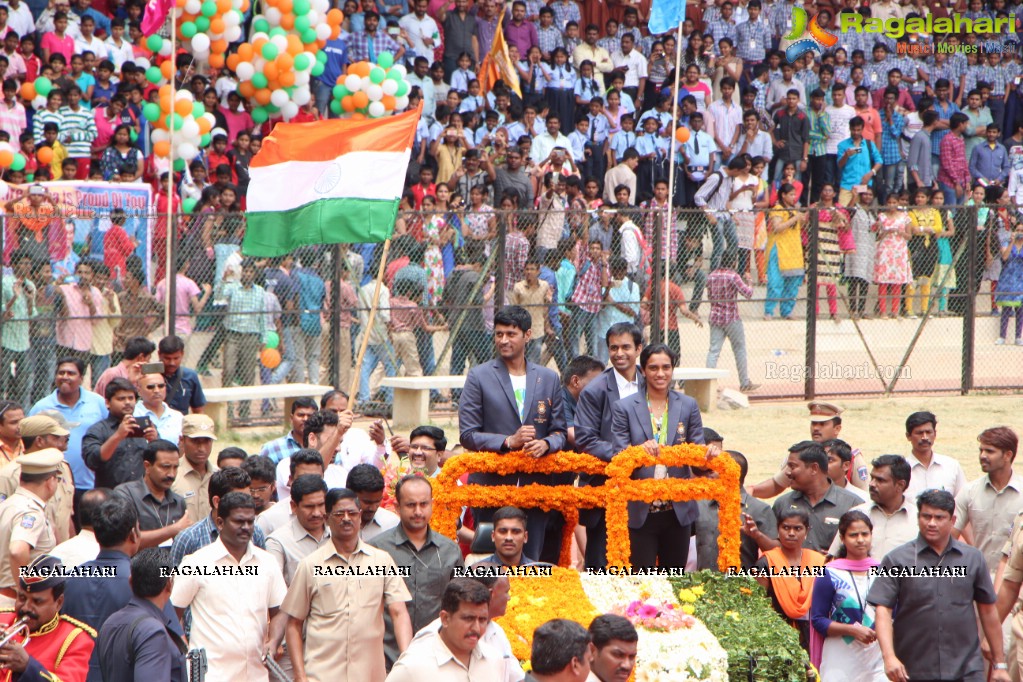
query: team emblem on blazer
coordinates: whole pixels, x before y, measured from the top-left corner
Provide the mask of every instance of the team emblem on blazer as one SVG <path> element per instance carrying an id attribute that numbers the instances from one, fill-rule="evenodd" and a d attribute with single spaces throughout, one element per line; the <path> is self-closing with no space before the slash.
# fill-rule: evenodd
<path id="1" fill-rule="evenodd" d="M 538 401 L 537 412 L 538 417 L 537 421 L 543 423 L 546 419 L 547 406 L 545 401 L 542 400 Z"/>
<path id="2" fill-rule="evenodd" d="M 685 427 L 683 422 L 679 422 L 677 428 L 677 436 L 682 437 L 684 437 L 685 433 Z"/>

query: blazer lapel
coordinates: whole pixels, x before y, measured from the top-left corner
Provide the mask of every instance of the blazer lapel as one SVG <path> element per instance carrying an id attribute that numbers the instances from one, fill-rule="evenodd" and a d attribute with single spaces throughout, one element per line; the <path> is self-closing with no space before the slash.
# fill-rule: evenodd
<path id="1" fill-rule="evenodd" d="M 494 370 L 508 400 L 517 419 L 521 422 L 521 416 L 518 409 L 513 390 L 509 373 L 505 364 L 499 359 L 494 361 L 495 365 Z"/>
<path id="2" fill-rule="evenodd" d="M 633 404 L 634 412 L 639 422 L 645 436 L 647 440 L 651 440 L 655 438 L 655 434 L 653 432 L 649 408 L 645 400 L 639 400 Z"/>
<path id="3" fill-rule="evenodd" d="M 669 391 L 668 410 L 668 429 L 669 427 L 668 439 L 671 444 L 678 444 L 687 440 L 688 434 L 685 430 L 685 425 L 682 419 L 682 402 L 678 395 L 675 391 Z"/>
<path id="4" fill-rule="evenodd" d="M 621 399 L 617 384 L 617 378 L 615 370 L 612 368 L 606 371 L 605 378 L 607 384 L 607 389 L 610 396 L 610 400 L 608 404 L 612 405 Z"/>

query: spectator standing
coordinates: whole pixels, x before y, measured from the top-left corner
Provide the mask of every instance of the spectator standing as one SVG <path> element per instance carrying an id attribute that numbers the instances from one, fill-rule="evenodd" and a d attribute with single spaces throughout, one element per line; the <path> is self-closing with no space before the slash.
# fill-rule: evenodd
<path id="1" fill-rule="evenodd" d="M 182 456 L 178 472 L 171 489 L 185 499 L 189 517 L 193 520 L 202 519 L 210 513 L 210 507 L 208 490 L 211 477 L 218 469 L 217 465 L 209 461 L 213 445 L 216 440 L 215 424 L 209 416 L 198 414 L 190 414 L 183 418 L 178 445 Z"/>
<path id="2" fill-rule="evenodd" d="M 438 25 L 431 16 L 427 15 L 429 0 L 414 0 L 414 12 L 402 16 L 398 24 L 407 34 L 411 42 L 412 49 L 418 57 L 426 58 L 431 64 L 434 60 L 434 51 L 443 47 Z"/>
<path id="3" fill-rule="evenodd" d="M 221 294 L 227 301 L 227 313 L 223 322 L 227 335 L 224 353 L 224 385 L 248 385 L 253 382 L 259 353 L 266 329 L 265 316 L 265 289 L 256 283 L 256 265 L 249 259 L 242 263 L 240 281 L 226 284 L 222 281 L 217 283 Z M 249 414 L 249 404 L 246 400 L 239 408 L 239 415 L 245 420 Z"/>
<path id="4" fill-rule="evenodd" d="M 164 402 L 168 388 L 163 374 L 155 373 L 141 376 L 137 385 L 139 392 L 140 400 L 135 404 L 134 417 L 147 417 L 156 428 L 160 438 L 177 443 L 182 432 L 183 414 L 169 406 Z"/>
<path id="5" fill-rule="evenodd" d="M 59 285 L 63 307 L 59 314 L 56 328 L 57 344 L 57 354 L 62 357 L 67 356 L 79 358 L 84 362 L 89 362 L 93 327 L 96 322 L 96 316 L 103 306 L 102 293 L 93 285 L 94 269 L 90 261 L 82 261 L 75 267 L 75 276 L 78 282 Z"/>
<path id="6" fill-rule="evenodd" d="M 744 392 L 754 391 L 759 386 L 752 383 L 748 375 L 744 328 L 738 310 L 737 298 L 740 293 L 746 300 L 752 297 L 753 292 L 749 282 L 735 272 L 736 256 L 735 252 L 726 252 L 722 257 L 722 266 L 709 274 L 707 282 L 707 289 L 711 307 L 709 318 L 711 340 L 707 358 L 707 366 L 713 368 L 717 366 L 717 360 L 726 337 L 731 346 L 740 380 L 740 390 Z"/>
<path id="7" fill-rule="evenodd" d="M 323 345 L 322 324 L 326 294 L 325 282 L 314 267 L 316 255 L 314 250 L 306 249 L 299 253 L 299 260 L 292 273 L 292 278 L 296 286 L 298 300 L 297 313 L 299 317 L 298 331 L 293 335 L 292 342 L 295 346 L 295 366 L 293 376 L 298 383 L 306 382 L 318 385 L 320 377 L 320 359 Z M 342 377 L 341 386 L 347 385 Z"/>
<path id="8" fill-rule="evenodd" d="M 166 400 L 169 406 L 183 414 L 194 413 L 202 413 L 206 400 L 198 375 L 193 369 L 182 366 L 185 346 L 182 338 L 172 335 L 162 338 L 158 345 L 158 357 L 164 365 L 164 377 L 167 382 L 167 396 Z"/>
<path id="9" fill-rule="evenodd" d="M 148 443 L 158 439 L 156 428 L 151 423 L 143 430 L 133 417 L 137 394 L 135 387 L 126 379 L 113 379 L 105 389 L 107 414 L 103 420 L 89 427 L 82 441 L 82 452 L 86 465 L 95 472 L 96 486 L 113 488 L 122 483 L 141 479 L 144 472 L 142 454 Z M 58 380 L 62 371 L 58 367 Z"/>
<path id="10" fill-rule="evenodd" d="M 945 199 L 945 204 L 949 206 L 959 205 L 965 200 L 966 188 L 970 186 L 971 182 L 963 138 L 963 132 L 968 121 L 967 115 L 958 112 L 952 114 L 948 124 L 948 134 L 944 135 L 939 145 L 940 168 L 937 177 L 937 181 Z M 932 134 L 932 147 L 935 136 Z"/>

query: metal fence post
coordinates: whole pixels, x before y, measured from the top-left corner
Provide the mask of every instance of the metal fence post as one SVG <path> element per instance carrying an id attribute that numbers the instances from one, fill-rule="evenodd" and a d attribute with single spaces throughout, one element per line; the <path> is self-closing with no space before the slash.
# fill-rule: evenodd
<path id="1" fill-rule="evenodd" d="M 329 335 L 331 352 L 329 361 L 330 365 L 328 376 L 333 377 L 332 385 L 342 387 L 342 376 L 341 372 L 342 356 L 340 341 L 340 291 L 342 287 L 342 271 L 341 262 L 342 256 L 340 243 L 333 247 L 330 276 L 332 296 L 328 312 L 329 316 Z"/>
<path id="2" fill-rule="evenodd" d="M 667 311 L 662 314 L 662 304 L 665 288 L 670 288 L 670 284 L 664 281 L 664 246 L 662 238 L 663 231 L 658 224 L 655 216 L 654 221 L 652 256 L 653 260 L 652 266 L 652 281 L 650 301 L 651 310 L 650 319 L 650 334 L 649 343 L 660 342 L 664 337 L 664 329 L 667 325 Z M 648 216 L 643 216 L 644 224 Z"/>
<path id="3" fill-rule="evenodd" d="M 806 368 L 804 387 L 804 400 L 812 400 L 815 396 L 815 377 L 817 306 L 817 278 L 819 235 L 819 212 L 817 208 L 811 208 L 809 215 L 809 239 L 807 265 L 807 288 L 805 353 L 804 363 Z"/>
<path id="4" fill-rule="evenodd" d="M 496 274 L 494 295 L 495 305 L 495 311 L 502 309 L 505 304 L 506 254 L 507 217 L 507 211 L 505 214 L 498 217 L 497 252 L 498 252 L 497 269 Z"/>
<path id="5" fill-rule="evenodd" d="M 961 376 L 961 394 L 966 395 L 972 390 L 974 381 L 975 323 L 977 290 L 980 284 L 977 280 L 977 272 L 978 246 L 977 242 L 979 214 L 979 206 L 974 206 L 971 210 L 971 218 L 970 223 L 967 227 L 968 233 L 967 240 L 967 262 L 969 266 L 967 272 L 967 296 L 963 313 Z"/>

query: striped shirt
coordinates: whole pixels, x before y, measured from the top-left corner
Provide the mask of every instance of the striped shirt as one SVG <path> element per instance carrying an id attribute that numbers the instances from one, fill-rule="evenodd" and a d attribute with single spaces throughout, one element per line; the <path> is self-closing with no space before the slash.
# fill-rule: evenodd
<path id="1" fill-rule="evenodd" d="M 809 150 L 809 156 L 822 156 L 826 155 L 826 143 L 831 131 L 830 122 L 830 117 L 827 111 L 817 112 L 811 108 L 807 113 L 810 121 Z"/>
<path id="2" fill-rule="evenodd" d="M 547 54 L 551 53 L 557 48 L 562 46 L 562 39 L 561 32 L 555 26 L 541 27 L 538 25 L 537 29 L 539 45 L 542 53 Z"/>
<path id="3" fill-rule="evenodd" d="M 745 61 L 761 62 L 765 59 L 767 46 L 771 44 L 771 31 L 769 25 L 761 19 L 754 22 L 747 21 L 736 26 L 737 38 L 737 55 Z"/>
<path id="4" fill-rule="evenodd" d="M 43 131 L 45 123 L 55 123 L 60 129 L 62 122 L 62 110 L 54 111 L 48 109 L 44 109 L 35 112 L 33 119 L 33 135 L 35 143 L 39 146 L 44 140 Z M 12 140 L 17 138 L 12 136 Z"/>
<path id="5" fill-rule="evenodd" d="M 881 115 L 882 132 L 881 141 L 881 151 L 882 163 L 885 165 L 892 165 L 900 163 L 902 160 L 899 143 L 905 126 L 905 119 L 899 112 L 895 111 L 892 115 L 892 121 L 889 123 L 886 115 Z"/>
<path id="6" fill-rule="evenodd" d="M 93 113 L 85 108 L 80 106 L 77 111 L 65 106 L 60 109 L 59 138 L 66 148 L 69 158 L 77 158 L 90 157 L 92 144 L 98 134 Z"/>

